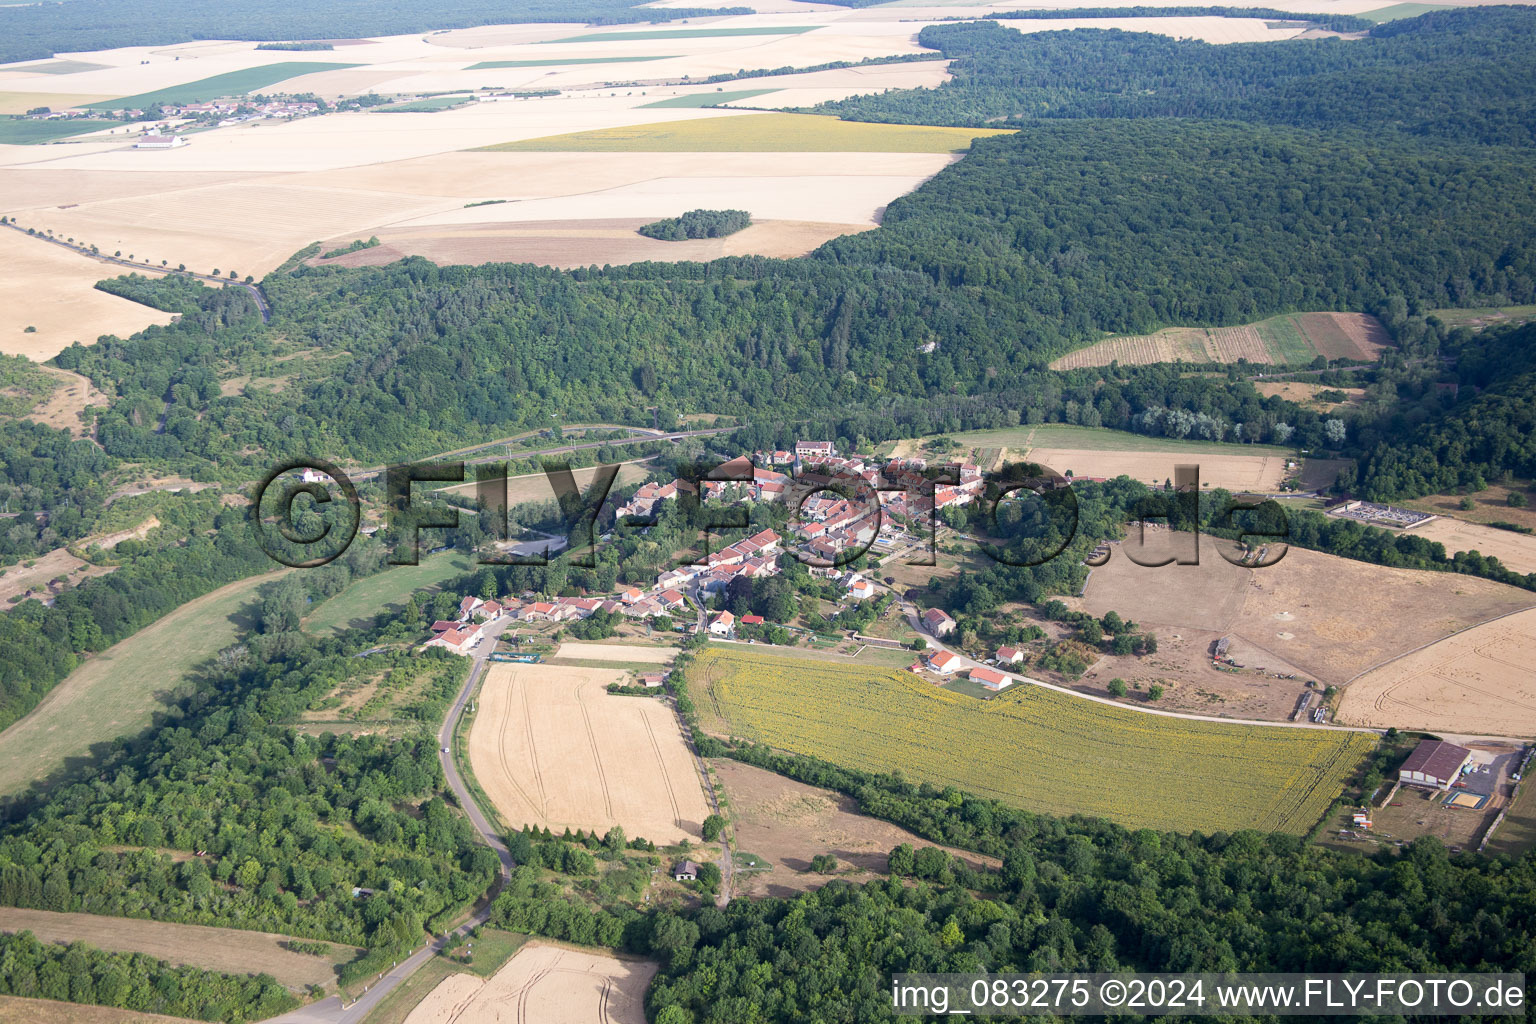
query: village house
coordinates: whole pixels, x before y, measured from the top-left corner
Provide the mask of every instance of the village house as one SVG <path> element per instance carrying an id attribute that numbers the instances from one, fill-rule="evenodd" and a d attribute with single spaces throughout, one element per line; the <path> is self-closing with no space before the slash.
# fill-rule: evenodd
<path id="1" fill-rule="evenodd" d="M 936 637 L 946 636 L 956 628 L 956 622 L 952 617 L 942 610 L 937 608 L 930 608 L 922 615 L 922 621 L 932 635 Z"/>
<path id="2" fill-rule="evenodd" d="M 977 667 L 969 670 L 968 679 L 980 683 L 989 690 L 999 691 L 1012 684 L 1012 680 L 1003 673 L 991 668 Z"/>
<path id="3" fill-rule="evenodd" d="M 926 656 L 926 660 L 930 669 L 941 674 L 950 674 L 959 670 L 961 658 L 949 651 L 940 651 Z"/>
<path id="4" fill-rule="evenodd" d="M 729 610 L 714 613 L 708 620 L 707 628 L 710 633 L 719 636 L 726 636 L 731 633 L 735 618 Z"/>
<path id="5" fill-rule="evenodd" d="M 1010 665 L 1022 663 L 1024 654 L 1022 650 L 1013 646 L 1005 645 L 998 648 L 996 655 L 997 662 L 1001 665 Z"/>

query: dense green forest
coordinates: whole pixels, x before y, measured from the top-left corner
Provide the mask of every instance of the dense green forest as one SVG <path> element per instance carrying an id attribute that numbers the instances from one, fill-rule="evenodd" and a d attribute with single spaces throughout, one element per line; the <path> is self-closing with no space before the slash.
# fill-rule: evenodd
<path id="1" fill-rule="evenodd" d="M 1536 478 L 1536 355 L 1536 325 L 1513 329 L 1495 329 L 1464 343 L 1456 361 L 1458 398 L 1406 433 L 1387 434 L 1369 450 L 1344 485 L 1366 497 L 1377 499 L 1461 490 L 1479 490 L 1509 474 L 1525 480 Z"/>
<path id="2" fill-rule="evenodd" d="M 238 5 L 211 6 L 198 0 L 68 0 L 61 2 L 0 7 L 0 63 L 50 57 L 57 53 L 135 46 L 163 45 L 200 39 L 270 40 L 325 40 L 359 38 L 506 23 L 582 21 L 595 24 L 658 22 L 710 15 L 751 13 L 741 7 L 648 9 L 630 0 L 518 0 L 514 5 L 487 0 L 459 0 L 427 7 L 399 0 L 321 0 L 315 4 L 285 0 L 256 0 Z"/>
<path id="3" fill-rule="evenodd" d="M 1371 30 L 1376 23 L 1360 16 L 1290 11 L 1258 7 L 1204 6 L 1172 6 L 1162 7 L 1128 6 L 1007 10 L 986 15 L 990 18 L 1017 20 L 1091 19 L 1096 18 L 1217 17 L 1278 20 L 1293 23 L 1305 23 L 1311 26 L 1338 32 L 1362 32 Z"/>
<path id="4" fill-rule="evenodd" d="M 240 1022 L 262 1020 L 295 1008 L 299 1001 L 270 976 L 235 977 L 189 967 L 175 967 L 144 954 L 106 952 L 78 942 L 67 946 L 40 942 L 29 932 L 0 935 L 0 994 L 105 1006 L 207 1021 Z"/>
<path id="5" fill-rule="evenodd" d="M 0 833 L 0 904 L 275 931 L 391 950 L 420 944 L 423 928 L 435 928 L 437 916 L 455 914 L 488 886 L 497 869 L 494 853 L 479 843 L 472 826 L 445 803 L 436 743 L 427 728 L 400 736 L 299 735 L 287 724 L 340 684 L 393 670 L 431 676 L 446 668 L 461 682 L 465 663 L 441 651 L 364 653 L 391 622 L 373 631 L 353 631 L 341 640 L 318 641 L 292 631 L 247 635 L 186 682 L 158 728 L 126 740 L 100 762 L 90 777 L 55 790 Z M 175 863 L 159 850 L 206 850 L 206 857 Z M 435 722 L 442 705 L 426 713 Z"/>
<path id="6" fill-rule="evenodd" d="M 123 458 L 245 459 L 241 453 L 345 455 L 366 462 L 429 453 L 551 422 L 650 422 L 644 409 L 721 412 L 768 422 L 888 409 L 905 399 L 926 401 L 933 415 L 978 399 L 1002 416 L 1062 418 L 1070 386 L 1093 387 L 1087 375 L 1057 379 L 1039 372 L 1051 357 L 1104 331 L 1141 332 L 1173 323 L 1239 323 L 1293 309 L 1407 309 L 1536 300 L 1536 166 L 1524 152 L 1448 152 L 1412 141 L 1287 128 L 1163 120 L 1032 122 L 1015 135 L 977 141 L 968 157 L 889 207 L 882 230 L 838 239 L 801 261 L 748 258 L 564 272 L 524 265 L 438 267 L 418 258 L 375 269 L 300 268 L 263 282 L 275 314 L 267 328 L 240 294 L 213 292 L 202 313 L 125 340 L 68 348 L 57 362 L 86 374 L 116 400 L 99 419 L 98 436 L 108 453 Z M 273 354 L 276 336 L 321 352 L 281 394 L 219 396 L 222 367 Z M 1100 424 L 1135 428 L 1139 407 L 1096 409 Z M 1244 439 L 1275 440 L 1260 429 Z"/>
<path id="7" fill-rule="evenodd" d="M 925 27 L 918 41 L 953 58 L 952 80 L 938 87 L 852 97 L 816 109 L 858 120 L 985 126 L 1042 119 L 1197 117 L 1324 128 L 1357 127 L 1376 133 L 1389 129 L 1465 144 L 1531 146 L 1536 137 L 1536 12 L 1525 6 L 1443 11 L 1375 27 L 1364 40 L 1325 39 L 1218 45 L 1151 34 L 1083 29 L 1024 35 L 990 21 Z"/>

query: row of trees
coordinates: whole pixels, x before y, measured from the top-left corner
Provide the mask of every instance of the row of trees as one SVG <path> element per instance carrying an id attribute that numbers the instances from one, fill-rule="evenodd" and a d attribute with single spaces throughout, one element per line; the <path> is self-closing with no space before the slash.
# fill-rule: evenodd
<path id="1" fill-rule="evenodd" d="M 299 1001 L 271 976 L 236 977 L 185 966 L 175 967 L 144 954 L 106 952 L 78 942 L 67 946 L 40 942 L 28 930 L 17 934 L 0 935 L 0 994 L 97 1005 L 206 1021 L 244 1022 L 267 1019 L 297 1007 Z"/>

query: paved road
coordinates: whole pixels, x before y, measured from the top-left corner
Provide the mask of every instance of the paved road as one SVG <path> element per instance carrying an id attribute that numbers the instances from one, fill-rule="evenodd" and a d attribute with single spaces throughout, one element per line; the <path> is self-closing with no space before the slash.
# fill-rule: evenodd
<path id="1" fill-rule="evenodd" d="M 169 275 L 177 274 L 224 286 L 244 288 L 252 295 L 264 322 L 269 322 L 271 318 L 271 309 L 258 285 L 193 272 L 176 270 L 166 267 L 156 267 L 147 263 L 137 263 L 123 258 L 103 255 L 98 252 L 92 252 L 89 247 L 70 243 L 64 240 L 35 232 L 27 236 L 63 247 L 77 254 L 103 263 L 125 267 L 140 272 Z M 28 235 L 27 228 L 9 222 L 6 226 Z"/>
<path id="2" fill-rule="evenodd" d="M 448 786 L 468 818 L 500 860 L 501 877 L 496 888 L 508 878 L 515 865 L 499 833 L 491 826 L 472 797 L 453 759 L 452 744 L 454 730 L 476 686 L 484 674 L 494 639 L 513 620 L 505 620 L 486 629 L 487 640 L 471 657 L 471 671 L 438 732 L 439 756 Z M 332 996 L 270 1020 L 266 1024 L 359 1024 L 388 994 L 420 968 L 448 942 L 447 936 L 437 938 L 394 966 L 382 977 L 375 980 L 357 1000 L 344 1005 L 339 997 Z M 488 900 L 451 934 L 461 935 L 486 922 L 491 914 Z"/>

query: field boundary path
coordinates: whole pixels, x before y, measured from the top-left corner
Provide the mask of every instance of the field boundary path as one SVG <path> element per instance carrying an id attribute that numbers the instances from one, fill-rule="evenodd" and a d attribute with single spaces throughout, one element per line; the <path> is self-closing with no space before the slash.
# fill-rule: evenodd
<path id="1" fill-rule="evenodd" d="M 331 996 L 283 1015 L 268 1019 L 268 1024 L 360 1024 L 386 996 L 423 966 L 447 944 L 452 936 L 464 934 L 490 920 L 492 900 L 488 898 L 461 926 L 435 939 L 394 965 L 368 986 L 360 997 L 350 1003 L 343 1003 L 339 996 Z M 472 656 L 472 666 L 465 683 L 447 714 L 438 733 L 439 759 L 448 785 L 466 816 L 499 859 L 500 875 L 493 890 L 509 879 L 515 865 L 501 836 L 491 825 L 469 791 L 455 764 L 452 747 L 455 728 L 470 698 L 485 672 L 493 642 Z"/>
<path id="2" fill-rule="evenodd" d="M 167 267 L 155 267 L 149 264 L 139 264 L 120 257 L 107 256 L 92 251 L 87 247 L 39 233 L 35 229 L 30 231 L 13 222 L 4 225 L 30 237 L 54 244 L 78 254 L 103 263 L 126 267 L 139 271 L 170 276 L 177 274 L 225 286 L 231 286 L 245 289 L 251 294 L 265 323 L 271 321 L 271 308 L 258 285 L 189 271 L 173 270 Z"/>

